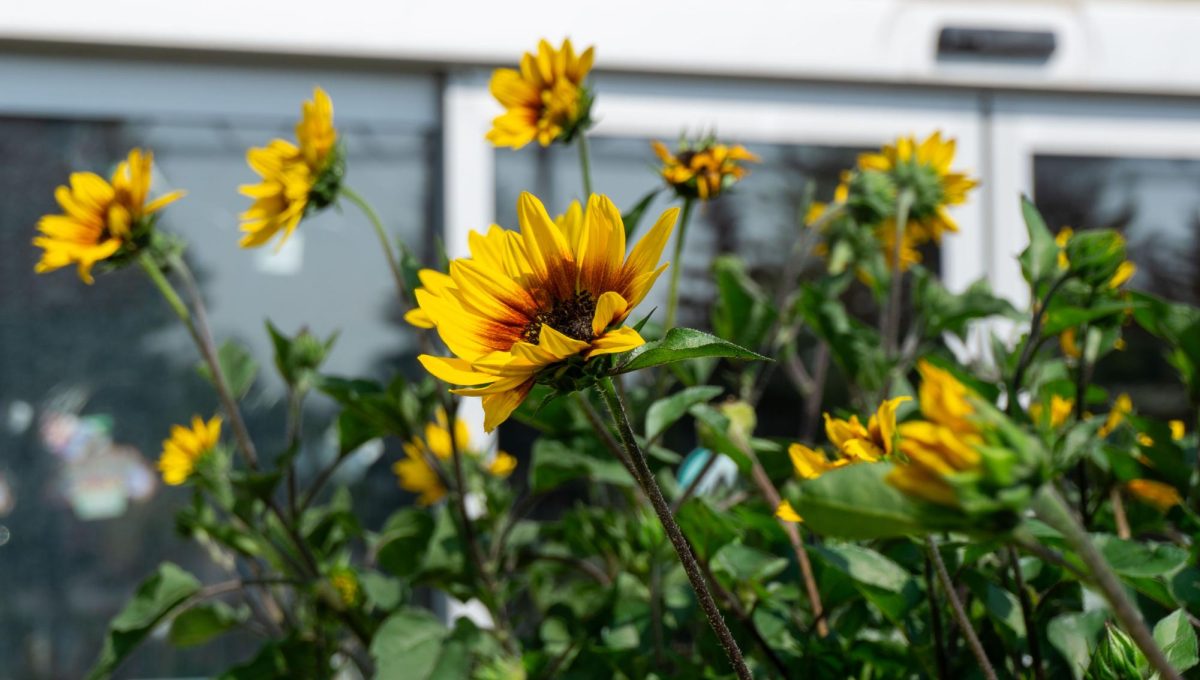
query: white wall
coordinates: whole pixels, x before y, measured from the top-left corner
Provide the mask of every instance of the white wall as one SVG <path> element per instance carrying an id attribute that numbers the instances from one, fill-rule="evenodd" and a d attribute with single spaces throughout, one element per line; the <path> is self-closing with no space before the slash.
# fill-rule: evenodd
<path id="1" fill-rule="evenodd" d="M 0 4 L 0 39 L 378 58 L 391 60 L 486 64 L 510 63 L 540 37 L 557 38 L 569 35 L 580 42 L 597 44 L 601 69 L 907 83 L 978 85 L 1040 89 L 1159 93 L 1200 95 L 1200 40 L 1200 3 L 1165 0 L 1020 1 L 970 0 L 692 0 L 686 3 L 621 0 L 598 3 L 575 3 L 550 0 L 422 0 L 217 0 L 164 2 L 160 0 L 6 0 Z M 935 58 L 937 32 L 946 24 L 1054 30 L 1059 46 L 1049 63 L 1038 66 L 939 63 Z"/>

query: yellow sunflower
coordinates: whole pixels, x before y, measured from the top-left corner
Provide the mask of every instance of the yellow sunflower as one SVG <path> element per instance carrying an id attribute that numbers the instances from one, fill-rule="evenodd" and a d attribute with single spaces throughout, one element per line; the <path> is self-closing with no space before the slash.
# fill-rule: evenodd
<path id="1" fill-rule="evenodd" d="M 148 202 L 152 176 L 153 154 L 134 148 L 118 166 L 108 181 L 93 172 L 79 172 L 70 174 L 69 186 L 58 186 L 54 195 L 64 213 L 43 216 L 36 225 L 40 235 L 33 240 L 34 245 L 43 249 L 42 257 L 34 269 L 39 273 L 46 273 L 76 263 L 80 279 L 89 284 L 94 281 L 91 271 L 96 263 L 111 258 L 124 248 L 136 248 L 140 239 L 147 234 L 154 214 L 183 195 L 183 191 L 174 191 Z"/>
<path id="2" fill-rule="evenodd" d="M 170 437 L 163 442 L 163 449 L 158 463 L 158 467 L 166 484 L 174 486 L 181 485 L 191 477 L 199 461 L 216 447 L 220 437 L 222 419 L 216 415 L 206 423 L 198 416 L 194 416 L 190 429 L 184 426 L 172 426 Z"/>
<path id="3" fill-rule="evenodd" d="M 906 395 L 881 402 L 876 413 L 870 417 L 865 427 L 854 414 L 847 420 L 832 418 L 827 412 L 824 416 L 827 437 L 845 456 L 857 462 L 877 462 L 893 452 L 893 448 L 896 429 L 896 410 L 899 405 L 912 399 Z"/>
<path id="4" fill-rule="evenodd" d="M 940 241 L 944 231 L 957 232 L 959 228 L 945 208 L 966 202 L 967 193 L 979 183 L 962 173 L 951 171 L 956 145 L 954 140 L 943 140 L 940 132 L 935 132 L 919 144 L 913 136 L 898 138 L 894 144 L 885 145 L 880 152 L 859 155 L 858 164 L 859 170 L 884 172 L 890 175 L 899 189 L 912 191 L 913 197 L 909 218 L 914 238 L 918 243 L 927 240 Z"/>
<path id="5" fill-rule="evenodd" d="M 418 303 L 454 357 L 420 356 L 419 360 L 431 374 L 449 383 L 466 387 L 454 390 L 458 394 L 482 397 L 486 431 L 493 431 L 521 403 L 544 368 L 570 360 L 587 361 L 601 355 L 625 352 L 645 343 L 636 330 L 621 325 L 667 266 L 657 264 L 675 223 L 679 209 L 668 209 L 626 257 L 625 229 L 619 209 L 605 196 L 592 195 L 581 219 L 555 224 L 537 198 L 525 192 L 518 201 L 519 233 L 494 226 L 484 235 L 472 233 L 469 240 L 471 257 L 452 261 L 448 276 L 429 276 L 415 293 Z"/>
<path id="6" fill-rule="evenodd" d="M 936 367 L 924 360 L 917 365 L 922 381 L 919 391 L 919 401 L 923 419 L 902 423 L 898 429 L 899 438 L 898 449 L 904 458 L 886 477 L 887 482 L 903 492 L 932 503 L 949 506 L 958 505 L 957 493 L 945 477 L 979 468 L 983 459 L 975 447 L 983 442 L 980 431 L 971 418 L 976 410 L 969 399 L 972 392 L 948 371 Z"/>
<path id="7" fill-rule="evenodd" d="M 593 65 L 594 49 L 590 47 L 578 56 L 568 38 L 557 50 L 543 39 L 539 42 L 537 54 L 526 53 L 522 56 L 519 70 L 504 68 L 494 71 L 490 84 L 490 91 L 506 111 L 495 119 L 485 138 L 496 146 L 518 149 L 535 140 L 544 148 L 559 139 L 567 141 L 587 125 L 590 112 L 590 96 L 583 83 Z"/>
<path id="8" fill-rule="evenodd" d="M 276 246 L 281 247 L 303 218 L 314 209 L 323 208 L 334 200 L 342 174 L 340 155 L 337 151 L 337 132 L 333 125 L 333 108 L 331 100 L 321 88 L 315 88 L 313 100 L 303 102 L 301 119 L 294 128 L 298 145 L 283 139 L 272 140 L 267 146 L 252 148 L 247 153 L 247 163 L 263 179 L 258 183 L 239 187 L 240 193 L 255 200 L 250 208 L 241 214 L 241 229 L 245 234 L 239 244 L 243 249 L 262 246 L 279 233 L 283 233 Z"/>
<path id="9" fill-rule="evenodd" d="M 471 444 L 468 426 L 462 419 L 455 417 L 453 440 L 446 411 L 440 408 L 436 411 L 434 421 L 425 425 L 424 437 L 418 436 L 403 444 L 405 457 L 392 465 L 402 489 L 418 494 L 418 505 L 428 506 L 442 499 L 447 492 L 440 475 L 430 464 L 435 461 L 443 461 L 451 458 L 455 449 L 474 456 L 480 455 Z M 503 451 L 498 451 L 490 463 L 485 466 L 486 471 L 495 477 L 504 478 L 511 474 L 518 464 L 516 458 Z"/>
<path id="10" fill-rule="evenodd" d="M 685 141 L 677 152 L 672 152 L 662 142 L 652 141 L 653 150 L 663 164 L 660 173 L 664 180 L 682 197 L 706 200 L 717 197 L 720 193 L 742 179 L 749 172 L 740 162 L 759 162 L 760 158 L 740 145 L 729 145 L 717 143 L 713 140 L 708 139 L 693 143 Z"/>

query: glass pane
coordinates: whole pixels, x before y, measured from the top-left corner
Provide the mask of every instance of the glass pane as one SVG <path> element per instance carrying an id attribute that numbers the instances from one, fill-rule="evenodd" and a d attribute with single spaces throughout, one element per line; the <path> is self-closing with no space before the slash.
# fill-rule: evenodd
<path id="1" fill-rule="evenodd" d="M 283 384 L 272 376 L 270 347 L 263 325 L 267 317 L 288 334 L 306 326 L 320 336 L 343 331 L 327 365 L 330 372 L 351 375 L 385 374 L 413 355 L 413 334 L 402 330 L 391 281 L 374 232 L 353 208 L 309 220 L 280 251 L 238 249 L 237 214 L 248 205 L 236 187 L 256 179 L 244 161 L 245 148 L 292 132 L 289 116 L 273 120 L 196 120 L 166 117 L 150 121 L 119 121 L 0 118 L 0 181 L 10 199 L 0 203 L 0 408 L 0 583 L 6 584 L 0 615 L 0 678 L 80 678 L 98 654 L 108 622 L 140 581 L 162 559 L 179 563 L 210 583 L 231 578 L 204 550 L 174 534 L 174 512 L 189 500 L 189 491 L 161 486 L 154 464 L 170 425 L 217 409 L 213 395 L 195 370 L 198 358 L 186 333 L 137 267 L 98 277 L 95 286 L 84 286 L 70 269 L 38 277 L 32 269 L 39 253 L 30 244 L 39 215 L 57 210 L 52 191 L 75 169 L 105 173 L 134 145 L 155 150 L 155 190 L 185 188 L 189 195 L 166 211 L 161 225 L 189 241 L 188 257 L 208 301 L 215 336 L 245 342 L 265 369 L 245 401 L 248 423 L 264 456 L 283 448 Z M 431 146 L 437 135 L 428 127 L 360 123 L 343 128 L 351 185 L 375 204 L 394 232 L 415 248 L 430 247 Z M 170 653 L 156 643 L 135 655 L 122 672 L 135 677 L 206 676 L 245 657 L 254 647 L 234 636 L 197 650 Z M 364 479 L 365 462 L 355 470 L 354 495 L 370 523 L 402 500 L 386 466 L 379 465 Z M 314 398 L 306 410 L 302 475 L 334 455 L 330 431 L 331 404 Z"/>
<path id="2" fill-rule="evenodd" d="M 1113 228 L 1126 235 L 1129 258 L 1139 267 L 1131 286 L 1176 301 L 1200 305 L 1200 160 L 1135 158 L 1081 157 L 1037 154 L 1034 159 L 1034 199 L 1052 229 L 1070 225 L 1074 229 Z M 1159 418 L 1185 416 L 1187 402 L 1174 370 L 1163 360 L 1160 345 L 1132 324 L 1124 332 L 1128 347 L 1124 352 L 1111 353 L 1097 368 L 1097 382 L 1113 389 L 1129 392 L 1140 409 Z"/>

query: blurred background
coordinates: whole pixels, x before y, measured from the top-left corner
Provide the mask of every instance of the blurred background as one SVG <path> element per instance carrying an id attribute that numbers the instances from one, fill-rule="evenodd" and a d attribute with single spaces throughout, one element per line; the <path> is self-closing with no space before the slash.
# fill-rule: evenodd
<path id="1" fill-rule="evenodd" d="M 241 339 L 269 366 L 266 317 L 285 331 L 343 332 L 326 368 L 334 374 L 381 377 L 414 368 L 414 335 L 404 329 L 375 237 L 357 213 L 331 211 L 305 224 L 280 252 L 238 250 L 237 214 L 248 205 L 235 188 L 254 179 L 243 158 L 247 147 L 290 134 L 302 100 L 319 84 L 331 94 L 349 159 L 348 182 L 375 204 L 392 231 L 429 264 L 442 249 L 462 255 L 467 232 L 495 222 L 514 227 L 517 193 L 532 189 L 557 213 L 580 194 L 574 150 L 495 150 L 483 138 L 498 109 L 485 88 L 492 68 L 512 64 L 541 37 L 597 46 L 594 162 L 596 187 L 627 208 L 657 182 L 649 141 L 712 131 L 761 155 L 747 182 L 697 215 L 684 263 L 684 322 L 704 326 L 713 292 L 708 266 L 718 253 L 739 253 L 756 277 L 769 281 L 797 233 L 797 213 L 811 197 L 827 201 L 843 167 L 898 135 L 939 131 L 958 140 L 957 164 L 983 181 L 957 216 L 962 230 L 925 259 L 955 289 L 981 278 L 1019 304 L 1026 297 L 1013 258 L 1025 245 L 1016 197 L 1029 193 L 1054 227 L 1113 227 L 1125 232 L 1139 272 L 1132 285 L 1178 300 L 1200 304 L 1200 71 L 1200 4 L 1164 0 L 1023 2 L 864 0 L 653 3 L 616 0 L 599 9 L 547 1 L 425 3 L 342 0 L 338 3 L 208 0 L 204 3 L 60 0 L 0 7 L 0 678 L 79 678 L 97 655 L 105 627 L 143 575 L 167 558 L 202 576 L 217 571 L 203 551 L 174 536 L 173 513 L 189 493 L 163 487 L 153 466 L 170 424 L 216 409 L 186 335 L 136 270 L 107 275 L 88 288 L 69 271 L 34 277 L 33 227 L 40 215 L 56 210 L 52 192 L 74 169 L 105 172 L 134 145 L 154 149 L 158 189 L 185 188 L 189 196 L 166 212 L 163 225 L 187 238 L 218 336 Z M 1184 407 L 1170 372 L 1146 339 L 1130 333 L 1128 350 L 1100 367 L 1100 380 L 1127 390 L 1144 409 L 1166 418 Z M 389 472 L 393 443 L 366 448 L 341 471 L 369 528 L 410 500 Z M 208 675 L 247 652 L 236 637 L 188 654 L 152 645 L 121 670 L 123 677 L 188 677 Z M 250 426 L 264 449 L 281 448 L 283 385 L 264 379 L 248 397 Z M 310 403 L 301 464 L 315 469 L 332 451 L 328 404 Z M 501 431 L 502 445 L 520 454 L 521 431 Z M 795 435 L 785 423 L 767 423 L 772 435 Z"/>

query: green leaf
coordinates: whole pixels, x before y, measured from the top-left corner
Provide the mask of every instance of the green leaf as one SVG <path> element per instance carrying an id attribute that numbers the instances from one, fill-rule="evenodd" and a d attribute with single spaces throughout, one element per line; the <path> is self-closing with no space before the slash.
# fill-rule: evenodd
<path id="1" fill-rule="evenodd" d="M 1086 612 L 1062 614 L 1053 619 L 1047 626 L 1047 638 L 1064 659 L 1076 680 L 1082 680 L 1089 665 L 1091 658 L 1098 646 L 1099 635 L 1104 628 L 1104 624 L 1107 618 L 1107 612 L 1103 610 L 1094 610 Z"/>
<path id="2" fill-rule="evenodd" d="M 763 356 L 717 337 L 697 330 L 686 328 L 672 328 L 663 339 L 643 345 L 631 351 L 626 357 L 614 370 L 614 374 L 625 373 L 647 368 L 700 358 L 724 358 L 744 360 L 769 360 Z"/>
<path id="3" fill-rule="evenodd" d="M 1028 233 L 1029 244 L 1019 257 L 1023 275 L 1030 286 L 1035 286 L 1057 272 L 1057 263 L 1058 247 L 1044 220 L 1029 198 L 1022 196 L 1021 201 L 1021 210 Z"/>
<path id="4" fill-rule="evenodd" d="M 862 539 L 921 534 L 925 529 L 918 506 L 883 480 L 891 466 L 887 463 L 851 465 L 829 472 L 814 480 L 807 480 L 799 485 L 799 493 L 790 502 L 811 530 L 830 537 Z"/>
<path id="5" fill-rule="evenodd" d="M 1059 302 L 1055 297 L 1047 311 L 1042 331 L 1043 338 L 1057 335 L 1070 328 L 1076 328 L 1085 323 L 1111 316 L 1123 315 L 1135 304 L 1131 302 L 1121 301 L 1096 302 L 1087 307 L 1078 307 Z"/>
<path id="6" fill-rule="evenodd" d="M 742 346 L 753 347 L 761 346 L 778 317 L 778 311 L 768 296 L 746 273 L 741 259 L 731 255 L 719 256 L 714 262 L 713 270 L 717 288 L 717 299 L 712 312 L 713 331 L 719 336 Z"/>
<path id="7" fill-rule="evenodd" d="M 156 572 L 140 584 L 133 597 L 110 623 L 110 630 L 99 659 L 86 678 L 93 680 L 107 678 L 150 632 L 164 618 L 176 607 L 197 592 L 202 585 L 194 576 L 171 563 L 165 562 L 160 564 Z"/>
<path id="8" fill-rule="evenodd" d="M 218 350 L 217 356 L 219 365 L 234 399 L 240 399 L 247 393 L 253 384 L 259 368 L 258 364 L 245 347 L 232 339 L 224 342 Z M 197 369 L 201 376 L 210 382 L 214 382 L 208 365 L 201 364 Z"/>
<path id="9" fill-rule="evenodd" d="M 442 643 L 448 632 L 438 619 L 426 611 L 414 609 L 403 609 L 392 615 L 381 624 L 371 643 L 370 652 L 376 663 L 376 680 L 427 680 L 438 665 L 442 650 Z"/>
<path id="10" fill-rule="evenodd" d="M 532 451 L 530 489 L 536 493 L 548 491 L 574 479 L 588 478 L 592 481 L 627 487 L 632 486 L 634 482 L 629 473 L 620 462 L 612 458 L 598 458 L 582 451 L 579 446 L 572 447 L 561 441 L 541 437 L 534 444 Z"/>
<path id="11" fill-rule="evenodd" d="M 1173 667 L 1181 673 L 1185 672 L 1200 663 L 1197 636 L 1185 610 L 1179 609 L 1159 621 L 1154 627 L 1153 636 Z"/>
<path id="12" fill-rule="evenodd" d="M 359 411 L 343 410 L 338 416 L 337 424 L 338 438 L 338 455 L 343 456 L 352 452 L 367 442 L 385 435 L 386 431 Z"/>
<path id="13" fill-rule="evenodd" d="M 1006 299 L 994 296 L 986 279 L 979 279 L 960 294 L 952 293 L 941 284 L 937 277 L 931 275 L 923 268 L 914 268 L 914 307 L 923 313 L 925 337 L 938 338 L 947 332 L 963 337 L 971 320 L 998 315 L 1013 316 L 1017 312 Z"/>
<path id="14" fill-rule="evenodd" d="M 654 441 L 667 430 L 687 412 L 690 407 L 696 404 L 707 402 L 721 394 L 725 390 L 717 386 L 699 386 L 686 388 L 665 398 L 655 401 L 649 408 L 646 416 L 645 435 L 647 440 Z"/>
<path id="15" fill-rule="evenodd" d="M 830 542 L 823 545 L 812 546 L 809 550 L 820 556 L 823 562 L 846 575 L 856 582 L 891 592 L 900 593 L 912 583 L 912 577 L 904 568 L 878 552 L 868 548 L 848 543 Z"/>
<path id="16" fill-rule="evenodd" d="M 964 580 L 978 599 L 983 602 L 986 611 L 991 618 L 1012 633 L 1019 639 L 1026 637 L 1026 629 L 1019 601 L 1014 594 L 989 582 L 980 573 L 972 571 L 964 574 Z"/>
<path id="17" fill-rule="evenodd" d="M 220 600 L 198 604 L 177 615 L 171 625 L 168 638 L 172 644 L 181 647 L 201 645 L 244 622 L 250 616 L 247 607 L 234 608 Z"/>
<path id="18" fill-rule="evenodd" d="M 662 190 L 661 188 L 655 188 L 643 196 L 635 205 L 622 215 L 622 219 L 626 234 L 627 241 L 631 240 L 636 232 L 639 225 L 647 210 L 654 200 Z"/>
<path id="19" fill-rule="evenodd" d="M 1154 544 L 1121 539 L 1110 535 L 1098 534 L 1093 536 L 1093 540 L 1113 570 L 1121 576 L 1136 577 L 1149 577 L 1162 576 L 1174 571 L 1185 564 L 1188 558 L 1188 551 L 1170 544 Z"/>
<path id="20" fill-rule="evenodd" d="M 788 565 L 787 559 L 745 545 L 738 540 L 725 545 L 716 552 L 712 559 L 713 569 L 730 575 L 735 583 L 763 582 L 781 573 Z"/>
<path id="21" fill-rule="evenodd" d="M 703 497 L 693 496 L 679 508 L 676 517 L 678 524 L 693 546 L 699 558 L 708 562 L 724 546 L 737 539 L 742 533 L 741 527 L 726 513 L 718 513 Z"/>
<path id="22" fill-rule="evenodd" d="M 420 569 L 430 540 L 434 531 L 434 520 L 427 511 L 415 508 L 406 508 L 396 512 L 388 519 L 380 533 L 376 548 L 379 566 L 390 573 L 403 578 L 411 577 Z"/>

